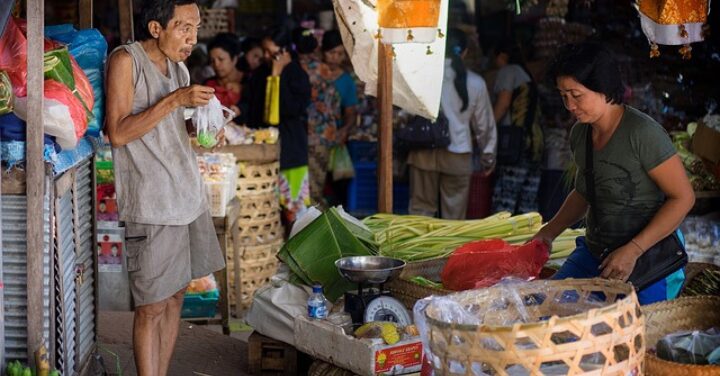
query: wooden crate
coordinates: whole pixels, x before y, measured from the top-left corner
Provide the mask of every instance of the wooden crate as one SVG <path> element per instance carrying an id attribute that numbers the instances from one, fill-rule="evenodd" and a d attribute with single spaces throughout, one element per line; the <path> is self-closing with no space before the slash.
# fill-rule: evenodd
<path id="1" fill-rule="evenodd" d="M 255 332 L 248 338 L 248 356 L 249 372 L 255 375 L 264 372 L 275 372 L 287 375 L 293 375 L 297 374 L 297 361 L 298 357 L 297 350 L 292 346 L 285 343 L 262 335 Z"/>
<path id="2" fill-rule="evenodd" d="M 238 169 L 239 173 L 236 194 L 242 199 L 250 195 L 259 195 L 274 194 L 277 190 L 278 186 L 279 168 L 279 162 L 275 162 L 260 164 L 247 163 L 243 162 L 238 162 Z"/>

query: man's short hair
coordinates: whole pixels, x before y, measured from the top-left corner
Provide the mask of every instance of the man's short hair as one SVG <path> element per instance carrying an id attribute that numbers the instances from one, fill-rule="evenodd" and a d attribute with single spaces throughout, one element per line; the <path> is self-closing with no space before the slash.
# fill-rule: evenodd
<path id="1" fill-rule="evenodd" d="M 141 9 L 141 24 L 138 29 L 138 35 L 137 40 L 140 41 L 148 40 L 153 38 L 148 28 L 149 22 L 156 21 L 160 23 L 163 28 L 167 28 L 169 22 L 174 15 L 175 7 L 184 5 L 197 4 L 197 0 L 146 0 Z"/>

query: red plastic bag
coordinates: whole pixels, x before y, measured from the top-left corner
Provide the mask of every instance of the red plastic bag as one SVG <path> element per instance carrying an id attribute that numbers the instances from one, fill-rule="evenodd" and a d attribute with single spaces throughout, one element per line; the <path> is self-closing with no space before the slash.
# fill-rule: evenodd
<path id="1" fill-rule="evenodd" d="M 450 257 L 441 274 L 441 279 L 444 287 L 448 289 L 458 291 L 492 286 L 505 277 L 511 276 L 526 279 L 538 277 L 543 266 L 549 258 L 549 249 L 543 242 L 535 241 L 522 245 L 512 245 L 500 239 L 493 239 L 472 242 L 459 247 Z"/>
<path id="2" fill-rule="evenodd" d="M 71 60 L 76 89 L 78 93 L 82 99 L 86 107 L 85 107 L 88 117 L 92 116 L 92 110 L 94 106 L 94 95 L 92 86 L 88 78 L 84 72 L 80 67 L 74 57 L 71 56 L 70 59 Z M 86 124 L 85 129 L 88 128 Z M 84 130 L 83 133 L 84 136 Z"/>
<path id="3" fill-rule="evenodd" d="M 13 92 L 16 97 L 25 97 L 27 93 L 27 38 L 17 23 L 18 21 L 11 17 L 8 20 L 4 32 L 0 38 L 0 70 L 6 71 L 12 84 Z"/>
<path id="4" fill-rule="evenodd" d="M 72 121 L 76 138 L 78 140 L 84 135 L 88 124 L 87 113 L 81 101 L 63 84 L 53 80 L 49 79 L 45 81 L 44 96 L 45 98 L 54 100 L 68 107 L 68 108 Z M 51 134 L 50 130 L 46 129 L 46 133 Z"/>

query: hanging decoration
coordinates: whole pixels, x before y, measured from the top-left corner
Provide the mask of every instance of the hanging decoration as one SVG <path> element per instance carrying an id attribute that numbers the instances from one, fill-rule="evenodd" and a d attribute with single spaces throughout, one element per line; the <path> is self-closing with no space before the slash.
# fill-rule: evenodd
<path id="1" fill-rule="evenodd" d="M 375 96 L 377 92 L 378 69 L 377 65 L 378 57 L 379 41 L 393 46 L 393 104 L 412 114 L 418 115 L 434 120 L 438 114 L 444 67 L 448 9 L 448 0 L 333 0 L 336 17 L 346 50 L 351 60 L 356 74 L 365 84 L 366 94 Z"/>
<path id="2" fill-rule="evenodd" d="M 389 44 L 406 43 L 431 43 L 435 40 L 438 33 L 438 25 L 440 13 L 441 0 L 377 0 L 378 23 L 383 43 Z"/>
<path id="3" fill-rule="evenodd" d="M 710 0 L 638 0 L 635 5 L 639 12 L 642 30 L 650 44 L 650 58 L 657 58 L 660 54 L 659 45 L 668 45 L 681 46 L 678 51 L 683 59 L 690 59 L 692 49 L 690 44 L 703 41 L 707 19 L 710 9 Z"/>

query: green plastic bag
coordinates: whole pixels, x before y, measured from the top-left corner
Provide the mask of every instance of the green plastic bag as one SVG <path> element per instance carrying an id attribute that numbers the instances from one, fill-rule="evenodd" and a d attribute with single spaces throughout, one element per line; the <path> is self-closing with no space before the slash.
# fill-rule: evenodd
<path id="1" fill-rule="evenodd" d="M 335 181 L 347 179 L 352 179 L 355 175 L 353 163 L 346 145 L 339 145 L 331 148 L 329 163 L 329 170 L 332 170 L 333 180 Z"/>

